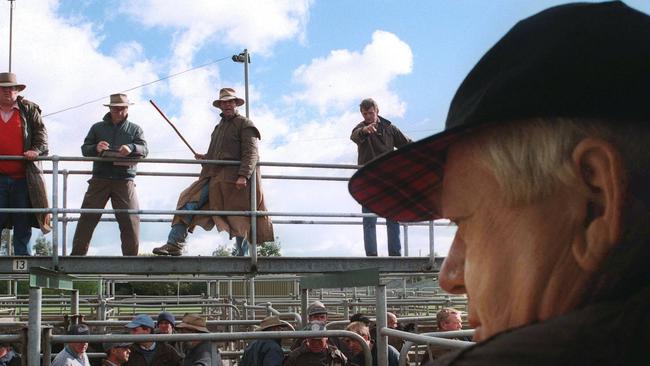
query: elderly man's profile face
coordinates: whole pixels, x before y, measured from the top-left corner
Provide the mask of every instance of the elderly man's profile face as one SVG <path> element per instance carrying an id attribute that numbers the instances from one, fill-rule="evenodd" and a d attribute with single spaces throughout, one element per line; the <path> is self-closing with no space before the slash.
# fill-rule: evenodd
<path id="1" fill-rule="evenodd" d="M 481 340 L 506 329 L 546 319 L 564 312 L 571 308 L 584 289 L 585 277 L 571 256 L 571 243 L 584 233 L 584 209 L 578 193 L 567 188 L 560 188 L 554 193 L 537 202 L 515 206 L 510 204 L 492 172 L 486 165 L 476 147 L 477 141 L 466 139 L 451 146 L 449 150 L 441 192 L 441 215 L 457 224 L 457 231 L 448 255 L 441 269 L 439 278 L 441 287 L 452 294 L 468 293 L 468 323 L 476 329 L 475 340 Z"/>

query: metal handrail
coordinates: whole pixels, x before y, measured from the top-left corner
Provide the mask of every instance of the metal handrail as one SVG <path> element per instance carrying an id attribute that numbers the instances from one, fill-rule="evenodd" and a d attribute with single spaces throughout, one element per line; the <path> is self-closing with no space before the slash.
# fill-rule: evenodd
<path id="1" fill-rule="evenodd" d="M 51 170 L 43 171 L 52 173 L 52 207 L 45 209 L 6 209 L 0 208 L 0 212 L 53 213 L 52 243 L 53 247 L 52 261 L 54 269 L 58 267 L 59 246 L 58 233 L 58 221 L 62 221 L 63 229 L 63 254 L 65 257 L 66 223 L 78 220 L 74 217 L 67 217 L 67 214 L 96 213 L 122 213 L 144 215 L 177 215 L 188 214 L 183 210 L 140 210 L 118 209 L 73 209 L 67 208 L 67 179 L 70 174 L 92 174 L 90 170 L 59 170 L 59 162 L 101 162 L 122 161 L 126 158 L 109 158 L 60 156 L 55 155 L 39 157 L 38 161 L 51 161 L 53 166 Z M 255 198 L 251 196 L 251 211 L 218 211 L 200 210 L 192 211 L 193 215 L 225 216 L 234 215 L 254 217 L 260 216 L 289 217 L 360 218 L 377 216 L 370 213 L 320 213 L 257 211 Z M 351 170 L 358 169 L 360 165 L 274 162 L 258 162 L 256 166 L 309 168 L 316 169 L 334 169 Z M 238 165 L 240 161 L 222 160 L 166 159 L 157 158 L 131 159 L 125 160 L 135 160 L 139 163 L 191 164 Z M 286 179 L 348 181 L 348 177 L 306 176 L 276 175 L 267 176 L 263 174 L 262 178 L 271 179 Z M 303 220 L 278 220 L 278 223 L 297 224 L 360 225 L 359 221 L 325 221 Z M 138 175 L 187 176 L 195 177 L 200 175 L 195 173 L 153 172 L 139 172 Z M 402 223 L 404 230 L 405 254 L 408 255 L 408 226 L 426 226 L 428 223 Z M 430 261 L 434 263 L 432 226 L 447 226 L 451 224 L 429 222 L 430 230 Z M 64 176 L 63 189 L 64 200 L 62 206 L 58 207 L 58 175 Z M 256 268 L 257 264 L 256 247 L 257 243 L 251 243 L 251 268 Z M 0 160 L 24 160 L 23 156 L 0 156 Z M 256 220 L 251 219 L 252 239 L 256 239 Z M 168 222 L 169 219 L 151 218 L 141 220 L 147 222 Z M 113 221 L 113 219 L 107 218 L 100 221 Z M 252 185 L 256 181 L 253 175 L 251 181 Z M 255 195 L 255 190 L 251 188 L 251 195 Z M 253 174 L 258 174 L 255 168 Z"/>

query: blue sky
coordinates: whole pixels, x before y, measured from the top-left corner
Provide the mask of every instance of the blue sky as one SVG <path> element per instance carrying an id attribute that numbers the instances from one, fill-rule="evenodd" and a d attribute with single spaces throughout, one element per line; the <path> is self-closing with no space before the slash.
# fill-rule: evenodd
<path id="1" fill-rule="evenodd" d="M 260 143 L 261 161 L 355 164 L 357 150 L 349 138 L 350 129 L 361 120 L 357 105 L 364 96 L 378 100 L 380 112 L 415 140 L 442 130 L 449 103 L 462 79 L 485 51 L 519 20 L 548 7 L 567 2 L 546 0 L 368 1 L 319 0 L 201 1 L 141 0 L 137 1 L 45 0 L 15 0 L 12 69 L 28 87 L 23 94 L 41 105 L 50 134 L 51 155 L 76 156 L 88 128 L 106 112 L 107 95 L 222 59 L 210 65 L 128 92 L 135 104 L 130 110 L 130 119 L 143 126 L 153 158 L 192 158 L 187 150 L 147 101 L 152 98 L 166 112 L 197 150 L 205 150 L 218 113 L 211 105 L 220 87 L 233 86 L 243 95 L 243 67 L 229 59 L 246 48 L 251 52 L 249 105 L 251 116 L 263 135 Z M 359 206 L 349 197 L 345 184 L 270 180 L 263 182 L 270 211 L 307 212 L 360 212 Z M 286 256 L 363 255 L 361 228 L 353 226 L 275 225 Z M 141 176 L 136 180 L 142 209 L 172 209 L 178 194 L 191 180 L 180 178 L 153 178 Z M 102 223 L 95 231 L 90 254 L 114 255 L 119 245 L 116 223 Z M 226 235 L 198 230 L 189 240 L 188 255 L 209 255 L 216 246 L 230 243 Z M 165 241 L 168 224 L 142 224 L 141 254 Z M 9 1 L 0 6 L 0 69 L 7 70 Z M 411 255 L 428 254 L 427 229 L 413 227 L 409 233 Z M 87 176 L 74 176 L 70 182 L 68 207 L 79 207 L 85 190 Z M 292 168 L 264 168 L 263 174 L 350 174 Z M 453 230 L 436 228 L 436 251 L 443 256 L 447 252 Z M 650 13 L 650 2 L 637 0 L 627 4 Z M 386 255 L 384 229 L 378 229 L 380 254 Z M 175 166 L 166 170 L 197 172 L 197 167 Z M 141 164 L 140 171 L 164 169 L 157 165 Z M 105 99 L 63 112 L 55 112 L 100 98 Z M 89 169 L 85 164 L 68 164 L 67 169 Z M 75 223 L 69 225 L 68 240 L 72 240 Z"/>

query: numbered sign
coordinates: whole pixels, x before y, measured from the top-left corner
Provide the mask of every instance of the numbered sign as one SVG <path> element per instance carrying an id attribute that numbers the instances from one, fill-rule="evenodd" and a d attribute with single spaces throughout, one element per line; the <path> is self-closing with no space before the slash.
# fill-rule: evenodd
<path id="1" fill-rule="evenodd" d="M 25 259 L 17 259 L 13 260 L 13 271 L 28 271 L 28 261 Z"/>

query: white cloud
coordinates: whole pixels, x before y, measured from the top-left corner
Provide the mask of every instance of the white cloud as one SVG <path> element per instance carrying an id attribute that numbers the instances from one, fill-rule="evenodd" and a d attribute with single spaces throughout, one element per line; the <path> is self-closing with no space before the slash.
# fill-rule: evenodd
<path id="1" fill-rule="evenodd" d="M 402 41 L 394 34 L 384 31 L 374 31 L 372 41 L 360 52 L 345 50 L 333 50 L 327 57 L 315 59 L 308 65 L 303 65 L 294 72 L 294 80 L 306 88 L 303 92 L 296 93 L 288 100 L 296 100 L 316 106 L 323 112 L 328 109 L 348 109 L 352 103 L 356 103 L 366 97 L 372 97 L 377 100 L 383 114 L 389 116 L 403 116 L 406 106 L 394 92 L 389 89 L 390 82 L 397 76 L 410 73 L 412 69 L 413 55 L 409 45 Z"/>
<path id="2" fill-rule="evenodd" d="M 294 38 L 303 39 L 304 29 L 308 19 L 308 13 L 312 0 L 276 0 L 270 1 L 240 0 L 235 3 L 228 1 L 196 0 L 186 4 L 171 0 L 145 0 L 124 3 L 121 9 L 145 25 L 153 27 L 173 27 L 189 34 L 179 37 L 179 43 L 183 43 L 186 50 L 191 53 L 193 49 L 202 45 L 206 40 L 215 41 L 231 47 L 243 47 L 260 54 L 268 54 L 276 42 Z"/>

